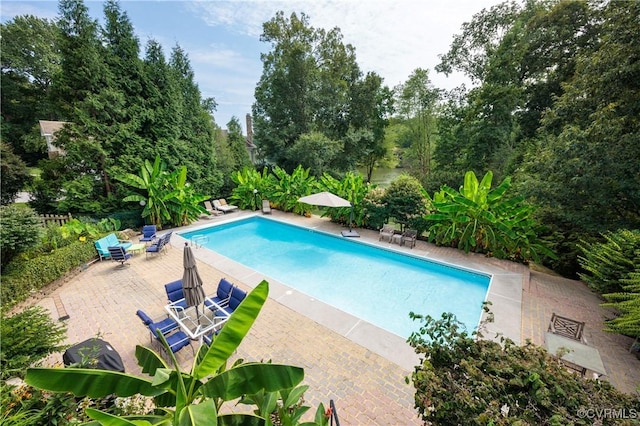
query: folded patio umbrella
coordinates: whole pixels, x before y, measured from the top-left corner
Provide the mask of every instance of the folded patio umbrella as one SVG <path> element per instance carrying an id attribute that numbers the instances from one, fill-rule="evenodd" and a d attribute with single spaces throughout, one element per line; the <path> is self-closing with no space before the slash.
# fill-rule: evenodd
<path id="1" fill-rule="evenodd" d="M 188 243 L 185 243 L 183 257 L 184 275 L 183 273 L 182 283 L 185 300 L 187 306 L 196 306 L 196 315 L 199 317 L 197 306 L 204 302 L 205 295 L 202 286 L 203 283 L 196 266 L 196 262 L 191 247 L 189 247 Z"/>

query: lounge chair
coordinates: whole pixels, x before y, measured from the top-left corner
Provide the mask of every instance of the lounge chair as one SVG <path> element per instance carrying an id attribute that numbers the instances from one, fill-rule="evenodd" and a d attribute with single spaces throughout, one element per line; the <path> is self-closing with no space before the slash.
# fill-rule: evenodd
<path id="1" fill-rule="evenodd" d="M 157 228 L 156 225 L 144 225 L 142 231 L 142 235 L 139 240 L 139 242 L 153 242 L 156 237 Z"/>
<path id="2" fill-rule="evenodd" d="M 147 259 L 149 254 L 158 254 L 164 251 L 168 244 L 172 234 L 170 231 L 169 233 L 157 238 L 154 243 L 147 247 L 145 252 Z"/>
<path id="3" fill-rule="evenodd" d="M 413 229 L 407 229 L 402 235 L 400 245 L 409 244 L 411 249 L 415 246 L 417 238 L 417 230 Z"/>
<path id="4" fill-rule="evenodd" d="M 117 267 L 122 267 L 126 264 L 128 265 L 127 261 L 132 257 L 132 254 L 125 251 L 125 249 L 120 246 L 113 246 L 108 248 L 108 252 L 109 250 L 110 257 L 113 261 L 120 262 L 120 265 Z"/>
<path id="5" fill-rule="evenodd" d="M 262 210 L 263 214 L 271 214 L 271 209 L 269 200 L 262 200 Z"/>
<path id="6" fill-rule="evenodd" d="M 223 212 L 218 210 L 213 207 L 210 201 L 205 201 L 204 204 L 206 211 L 212 215 L 219 215 L 223 214 Z"/>
<path id="7" fill-rule="evenodd" d="M 394 225 L 386 224 L 380 229 L 379 234 L 379 241 L 383 240 L 386 238 L 390 243 L 392 238 L 395 233 L 395 229 Z"/>
<path id="8" fill-rule="evenodd" d="M 174 353 L 191 344 L 191 340 L 187 335 L 187 334 L 180 330 L 176 331 L 179 327 L 175 321 L 169 318 L 159 322 L 152 321 L 149 316 L 139 309 L 136 313 L 149 329 L 150 333 L 152 337 L 151 342 L 158 339 L 158 330 L 163 335 L 169 346 L 170 350 Z M 163 345 L 162 347 L 163 351 L 165 349 Z M 192 352 L 195 353 L 192 346 Z"/>
<path id="9" fill-rule="evenodd" d="M 235 210 L 238 209 L 238 206 L 227 204 L 226 200 L 224 199 L 221 199 L 217 200 L 213 200 L 213 205 L 215 209 L 224 213 L 230 212 Z"/>
<path id="10" fill-rule="evenodd" d="M 219 282 L 217 290 L 216 295 L 205 299 L 205 305 L 211 309 L 215 311 L 215 307 L 211 304 L 209 300 L 213 301 L 215 303 L 219 306 L 224 308 L 228 306 L 231 296 L 234 285 L 225 278 L 221 278 Z"/>
<path id="11" fill-rule="evenodd" d="M 565 317 L 553 313 L 549 324 L 548 331 L 555 334 L 575 340 L 584 343 L 583 334 L 585 323 L 581 322 Z"/>
<path id="12" fill-rule="evenodd" d="M 101 260 L 110 258 L 109 247 L 120 246 L 126 251 L 126 249 L 132 246 L 132 242 L 127 240 L 119 240 L 114 233 L 112 233 L 98 240 L 96 240 L 94 244 Z"/>

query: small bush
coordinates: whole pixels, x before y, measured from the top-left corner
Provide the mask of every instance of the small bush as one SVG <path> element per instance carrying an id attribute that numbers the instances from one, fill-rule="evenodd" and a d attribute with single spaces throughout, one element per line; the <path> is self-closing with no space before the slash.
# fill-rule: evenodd
<path id="1" fill-rule="evenodd" d="M 1 258 L 2 267 L 6 265 L 19 253 L 39 244 L 42 231 L 42 227 L 38 216 L 32 209 L 13 205 L 0 207 L 0 236 Z"/>
<path id="2" fill-rule="evenodd" d="M 16 260 L 3 269 L 2 282 L 2 307 L 8 307 L 26 299 L 32 290 L 37 290 L 62 277 L 70 271 L 96 257 L 97 255 L 95 247 L 92 241 L 76 241 L 49 254 L 33 258 L 27 261 L 21 260 Z"/>
<path id="3" fill-rule="evenodd" d="M 388 221 L 388 212 L 386 204 L 384 201 L 384 197 L 386 193 L 384 188 L 379 187 L 369 190 L 362 202 L 362 207 L 364 214 L 364 221 L 367 228 L 378 230 Z"/>
<path id="4" fill-rule="evenodd" d="M 0 370 L 1 378 L 5 380 L 10 377 L 24 377 L 27 368 L 37 361 L 64 348 L 60 343 L 65 339 L 66 329 L 64 323 L 52 321 L 48 311 L 41 307 L 32 307 L 10 317 L 3 318 L 0 327 L 2 338 L 2 346 L 0 350 Z"/>

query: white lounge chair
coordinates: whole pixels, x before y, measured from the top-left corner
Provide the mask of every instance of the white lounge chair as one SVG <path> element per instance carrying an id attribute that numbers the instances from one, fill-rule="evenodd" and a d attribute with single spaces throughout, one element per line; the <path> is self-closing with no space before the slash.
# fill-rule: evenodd
<path id="1" fill-rule="evenodd" d="M 221 199 L 217 200 L 213 200 L 213 205 L 215 209 L 224 213 L 230 212 L 235 210 L 238 209 L 238 206 L 227 204 L 226 200 L 224 199 Z"/>

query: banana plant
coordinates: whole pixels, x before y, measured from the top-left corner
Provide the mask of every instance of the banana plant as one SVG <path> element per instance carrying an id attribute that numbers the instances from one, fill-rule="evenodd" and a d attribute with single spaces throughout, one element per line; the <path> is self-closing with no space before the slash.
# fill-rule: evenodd
<path id="1" fill-rule="evenodd" d="M 238 400 L 245 395 L 253 395 L 262 392 L 276 392 L 296 387 L 304 377 L 304 369 L 294 366 L 265 363 L 245 363 L 238 361 L 227 369 L 228 360 L 251 328 L 268 296 L 268 282 L 262 281 L 247 296 L 230 317 L 210 346 L 202 345 L 199 349 L 190 372 L 181 371 L 162 334 L 158 332 L 158 337 L 171 357 L 172 369 L 159 354 L 144 346 L 136 346 L 136 357 L 143 373 L 148 374 L 149 378 L 111 371 L 74 368 L 29 368 L 24 381 L 35 387 L 53 392 L 71 392 L 77 396 L 99 398 L 114 394 L 121 397 L 127 397 L 136 394 L 153 397 L 156 407 L 155 413 L 146 415 L 118 416 L 94 409 L 86 409 L 86 415 L 104 425 L 122 426 L 159 424 L 166 425 L 266 425 L 266 419 L 253 413 L 220 414 L 222 402 Z"/>
<path id="2" fill-rule="evenodd" d="M 262 390 L 255 394 L 245 396 L 240 402 L 244 404 L 252 405 L 256 405 L 257 408 L 254 413 L 266 419 L 266 426 L 281 425 L 320 426 L 326 426 L 329 422 L 329 412 L 325 411 L 324 405 L 320 403 L 316 412 L 313 422 L 299 423 L 302 417 L 311 407 L 302 404 L 304 393 L 310 386 L 304 385 L 293 388 L 270 392 Z"/>
<path id="3" fill-rule="evenodd" d="M 133 194 L 128 196 L 123 199 L 124 202 L 138 202 L 144 205 L 142 217 L 149 217 L 149 222 L 161 228 L 163 221 L 167 221 L 171 219 L 170 213 L 166 203 L 171 191 L 166 184 L 166 163 L 157 155 L 153 164 L 146 159 L 141 167 L 139 176 L 129 173 L 120 176 L 116 176 L 116 179 L 128 185 L 141 191 L 143 193 Z"/>
<path id="4" fill-rule="evenodd" d="M 260 204 L 258 204 L 257 197 L 261 197 L 266 199 L 270 199 L 268 184 L 269 180 L 268 175 L 268 169 L 265 167 L 261 173 L 250 167 L 245 167 L 240 171 L 234 172 L 231 176 L 232 181 L 237 185 L 232 191 L 231 201 L 242 209 L 247 209 L 260 208 Z"/>
<path id="5" fill-rule="evenodd" d="M 347 172 L 341 180 L 339 180 L 326 173 L 320 178 L 319 189 L 327 191 L 337 195 L 351 202 L 353 206 L 353 211 L 350 207 L 334 208 L 327 208 L 324 214 L 329 216 L 335 221 L 347 224 L 351 220 L 355 221 L 352 225 L 359 227 L 364 223 L 364 210 L 362 206 L 362 202 L 365 198 L 369 190 L 375 186 L 371 187 L 365 183 L 362 175 L 351 172 Z"/>
<path id="6" fill-rule="evenodd" d="M 310 169 L 305 169 L 299 165 L 290 175 L 283 169 L 276 166 L 273 170 L 275 177 L 275 182 L 272 194 L 272 200 L 278 207 L 284 211 L 290 211 L 302 215 L 308 212 L 309 206 L 303 203 L 297 201 L 300 197 L 312 194 L 313 190 L 317 189 L 317 183 L 315 177 L 310 176 Z"/>
<path id="7" fill-rule="evenodd" d="M 491 189 L 493 174 L 489 170 L 480 182 L 472 171 L 468 171 L 465 176 L 463 185 L 458 192 L 447 186 L 443 186 L 440 191 L 434 194 L 433 201 L 434 213 L 425 217 L 433 223 L 429 229 L 429 239 L 437 244 L 455 246 L 467 252 L 472 251 L 486 253 L 497 257 L 526 262 L 531 259 L 538 261 L 542 255 L 554 257 L 553 252 L 546 247 L 536 235 L 537 224 L 532 220 L 533 207 L 526 205 L 521 197 L 506 199 L 505 194 L 511 185 L 510 178 L 506 178 L 495 189 Z"/>
<path id="8" fill-rule="evenodd" d="M 180 168 L 166 175 L 167 186 L 174 189 L 165 196 L 166 206 L 170 213 L 172 224 L 179 226 L 184 226 L 189 224 L 196 220 L 201 213 L 206 213 L 206 209 L 200 204 L 210 198 L 208 196 L 197 193 L 193 187 L 187 181 L 187 170 L 186 166 L 181 166 Z"/>

